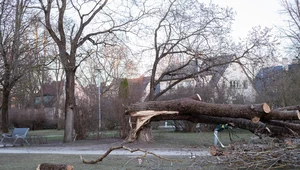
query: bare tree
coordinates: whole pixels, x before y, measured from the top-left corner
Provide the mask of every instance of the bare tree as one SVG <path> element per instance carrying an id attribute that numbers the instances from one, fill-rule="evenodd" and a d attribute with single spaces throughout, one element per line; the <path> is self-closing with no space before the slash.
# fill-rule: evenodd
<path id="1" fill-rule="evenodd" d="M 32 66 L 34 58 L 30 56 L 34 53 L 33 48 L 33 42 L 31 38 L 29 25 L 33 22 L 31 15 L 28 10 L 29 0 L 5 0 L 1 1 L 0 10 L 0 53 L 1 58 L 0 71 L 1 77 L 0 79 L 2 95 L 3 95 L 2 102 L 2 132 L 8 132 L 8 110 L 9 106 L 10 94 L 12 89 L 16 83 L 26 72 L 25 70 Z"/>
<path id="2" fill-rule="evenodd" d="M 230 31 L 230 23 L 233 19 L 233 10 L 220 8 L 212 4 L 207 5 L 194 1 L 174 0 L 163 3 L 165 8 L 161 8 L 158 12 L 158 22 L 154 25 L 157 25 L 153 32 L 154 46 L 154 53 L 155 59 L 154 59 L 151 73 L 150 92 L 148 100 L 155 100 L 160 96 L 185 79 L 193 78 L 195 75 L 208 70 L 207 68 L 194 72 L 182 74 L 180 70 L 184 70 L 191 65 L 192 62 L 200 59 L 203 61 L 208 60 L 212 56 L 216 55 L 211 46 L 215 45 L 219 38 L 217 37 L 224 37 Z M 155 89 L 157 85 L 168 76 L 177 78 L 167 87 L 159 93 L 155 94 Z M 161 67 L 168 67 L 169 63 L 174 63 L 162 73 L 159 69 Z M 177 63 L 176 67 L 174 67 L 175 63 Z"/>
<path id="3" fill-rule="evenodd" d="M 300 36 L 299 32 L 300 28 L 300 16 L 299 18 L 300 12 L 300 1 L 298 0 L 281 0 L 281 5 L 283 8 L 284 9 L 280 12 L 283 14 L 287 16 L 285 27 L 281 27 L 280 29 L 281 31 L 285 36 L 286 39 L 287 37 L 290 41 L 290 43 L 288 47 L 289 51 L 296 56 L 299 57 L 300 51 Z"/>
<path id="4" fill-rule="evenodd" d="M 93 0 L 85 1 L 70 1 L 66 0 L 58 1 L 49 1 L 39 0 L 40 8 L 44 15 L 44 19 L 43 23 L 52 38 L 58 46 L 59 55 L 66 74 L 66 88 L 65 117 L 65 125 L 64 142 L 68 142 L 72 141 L 72 136 L 74 124 L 74 116 L 76 116 L 76 105 L 74 93 L 75 78 L 75 74 L 78 67 L 83 60 L 79 54 L 80 53 L 79 49 L 88 41 L 94 44 L 105 44 L 109 42 L 109 35 L 116 35 L 115 31 L 126 31 L 132 28 L 135 23 L 141 17 L 142 13 L 138 13 L 137 17 L 131 12 L 131 8 L 135 8 L 135 5 L 128 2 L 109 2 L 108 0 L 92 1 Z"/>
<path id="5" fill-rule="evenodd" d="M 149 53 L 153 54 L 150 85 L 150 91 L 147 101 L 156 100 L 162 95 L 169 91 L 184 80 L 196 78 L 197 75 L 204 74 L 208 72 L 214 72 L 216 67 L 236 62 L 242 65 L 251 64 L 258 59 L 263 60 L 274 57 L 275 43 L 272 38 L 269 29 L 254 28 L 249 34 L 247 39 L 236 44 L 230 38 L 230 28 L 234 18 L 233 10 L 228 8 L 221 8 L 216 5 L 200 3 L 195 0 L 191 1 L 183 0 L 173 0 L 169 1 L 163 1 L 154 18 L 151 24 L 156 26 L 152 30 L 153 47 Z M 223 54 L 235 54 L 230 60 L 214 60 L 218 56 L 227 56 Z M 169 81 L 166 86 L 157 93 L 156 89 L 163 81 Z M 147 128 L 143 128 L 142 131 L 147 131 Z M 151 135 L 139 135 L 142 136 L 150 136 L 151 141 Z M 140 139 L 146 141 L 149 139 Z"/>

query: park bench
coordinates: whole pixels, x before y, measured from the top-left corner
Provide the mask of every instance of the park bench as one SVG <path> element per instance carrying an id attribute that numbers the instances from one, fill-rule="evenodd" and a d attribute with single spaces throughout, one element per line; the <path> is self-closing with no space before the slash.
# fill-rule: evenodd
<path id="1" fill-rule="evenodd" d="M 14 128 L 11 134 L 2 134 L 2 138 L 0 142 L 0 143 L 4 145 L 6 144 L 8 142 L 6 142 L 5 141 L 8 141 L 13 144 L 13 147 L 19 139 L 20 140 L 21 140 L 23 145 L 23 142 L 27 143 L 29 146 L 29 143 L 26 138 L 26 136 L 29 130 L 29 128 Z M 4 141 L 5 143 L 5 144 L 4 143 Z"/>

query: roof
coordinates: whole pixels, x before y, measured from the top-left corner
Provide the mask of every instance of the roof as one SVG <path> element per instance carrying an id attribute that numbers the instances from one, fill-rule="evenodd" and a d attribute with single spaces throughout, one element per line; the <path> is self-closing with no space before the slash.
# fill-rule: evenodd
<path id="1" fill-rule="evenodd" d="M 289 73 L 299 70 L 300 66 L 299 64 L 291 64 L 290 66 L 289 64 L 286 70 L 283 65 L 277 66 L 267 67 L 260 69 L 260 70 L 257 74 L 254 80 L 254 84 L 255 88 L 258 92 L 262 92 L 264 89 L 264 88 L 274 84 L 276 84 L 277 80 L 281 78 L 283 78 L 284 74 L 283 75 L 284 71 L 291 72 Z"/>
<path id="2" fill-rule="evenodd" d="M 45 83 L 42 87 L 43 93 L 44 106 L 47 107 L 52 107 L 57 98 L 57 93 L 59 97 L 63 92 L 64 82 L 65 81 L 53 81 L 53 82 L 46 84 Z M 41 92 L 40 92 L 36 95 L 34 103 L 35 105 L 36 106 L 37 106 L 41 104 Z M 58 90 L 57 88 L 58 86 Z"/>
<path id="3" fill-rule="evenodd" d="M 232 54 L 230 55 L 222 55 L 214 57 L 204 58 L 193 60 L 185 67 L 171 74 L 166 75 L 163 77 L 163 81 L 168 81 L 176 79 L 183 78 L 188 75 L 192 74 L 197 73 L 202 70 L 207 70 L 202 73 L 198 74 L 199 75 L 204 77 L 208 75 L 212 75 L 211 83 L 214 82 L 218 82 L 231 62 L 232 62 L 235 56 L 236 55 Z M 169 70 L 171 69 L 173 68 L 169 68 Z"/>
<path id="4" fill-rule="evenodd" d="M 43 94 L 45 95 L 56 96 L 57 92 L 57 89 L 60 94 L 63 91 L 64 81 L 52 81 L 51 83 L 45 84 L 42 86 Z M 41 93 L 37 94 L 40 95 L 40 94 Z M 58 90 L 57 88 L 58 86 Z"/>
<path id="5" fill-rule="evenodd" d="M 205 77 L 203 76 L 211 75 L 212 77 L 209 83 L 210 84 L 217 84 L 230 64 L 234 59 L 235 55 L 233 54 L 229 55 L 223 55 L 210 58 L 204 60 L 200 68 L 202 70 L 204 70 L 208 68 L 208 71 L 206 71 L 200 74 L 200 76 Z M 209 67 L 211 67 L 210 69 Z"/>

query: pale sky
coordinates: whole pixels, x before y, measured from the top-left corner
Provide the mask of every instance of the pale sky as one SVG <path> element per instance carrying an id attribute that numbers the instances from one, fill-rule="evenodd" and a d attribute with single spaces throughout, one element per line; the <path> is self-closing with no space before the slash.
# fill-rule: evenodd
<path id="1" fill-rule="evenodd" d="M 217 4 L 224 7 L 232 7 L 234 11 L 236 11 L 235 21 L 234 22 L 232 27 L 233 33 L 234 38 L 240 37 L 241 38 L 245 37 L 247 34 L 251 29 L 251 28 L 259 25 L 263 27 L 272 27 L 276 25 L 278 26 L 283 24 L 283 16 L 279 16 L 279 11 L 282 9 L 280 4 L 280 0 L 208 0 L 215 4 Z"/>
<path id="2" fill-rule="evenodd" d="M 200 0 L 200 2 L 209 3 L 211 2 L 218 5 L 222 7 L 231 7 L 236 12 L 235 19 L 232 26 L 232 35 L 235 40 L 240 41 L 238 40 L 246 38 L 248 33 L 252 28 L 257 26 L 273 28 L 273 34 L 280 36 L 277 27 L 284 24 L 283 22 L 284 16 L 280 15 L 280 10 L 282 10 L 281 3 L 280 5 L 280 0 Z M 281 58 L 289 56 L 283 50 L 281 45 L 278 50 L 278 58 L 281 62 Z M 146 62 L 147 64 L 151 64 L 148 59 Z M 282 40 L 279 41 L 282 42 Z"/>

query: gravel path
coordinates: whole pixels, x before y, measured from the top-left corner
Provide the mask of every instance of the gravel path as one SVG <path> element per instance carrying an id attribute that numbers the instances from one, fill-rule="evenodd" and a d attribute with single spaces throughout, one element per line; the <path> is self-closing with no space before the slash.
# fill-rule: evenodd
<path id="1" fill-rule="evenodd" d="M 19 153 L 40 154 L 61 154 L 84 155 L 101 155 L 105 153 L 110 147 L 115 146 L 121 146 L 123 142 L 117 141 L 105 141 L 78 141 L 71 143 L 63 144 L 65 143 L 55 143 L 38 145 L 22 146 L 0 146 L 0 153 L 8 153 L 15 154 Z M 210 155 L 208 149 L 194 148 L 154 148 L 146 144 L 135 144 L 129 143 L 124 145 L 132 149 L 140 148 L 154 153 L 158 155 L 167 156 L 191 156 L 189 155 L 198 156 L 206 156 Z M 134 152 L 132 153 L 126 150 L 118 149 L 120 150 L 114 150 L 109 154 L 116 155 L 140 155 L 144 153 L 140 152 Z"/>
<path id="2" fill-rule="evenodd" d="M 54 147 L 49 148 L 41 147 L 43 148 L 35 147 L 23 147 L 19 148 L 13 147 L 5 147 L 0 149 L 0 154 L 3 153 L 10 153 L 14 154 L 18 153 L 43 154 L 63 154 L 84 155 L 102 155 L 107 151 L 105 150 L 82 150 L 71 148 L 73 149 L 67 148 L 52 148 Z M 177 150 L 171 149 L 165 150 L 159 149 L 147 149 L 147 151 L 152 152 L 158 155 L 171 156 L 183 156 L 187 155 L 187 156 L 191 155 L 198 156 L 207 156 L 209 155 L 209 151 L 205 151 Z M 132 153 L 128 151 L 124 150 L 115 150 L 110 153 L 112 155 L 141 155 L 144 153 L 137 151 L 139 152 L 134 152 Z"/>

